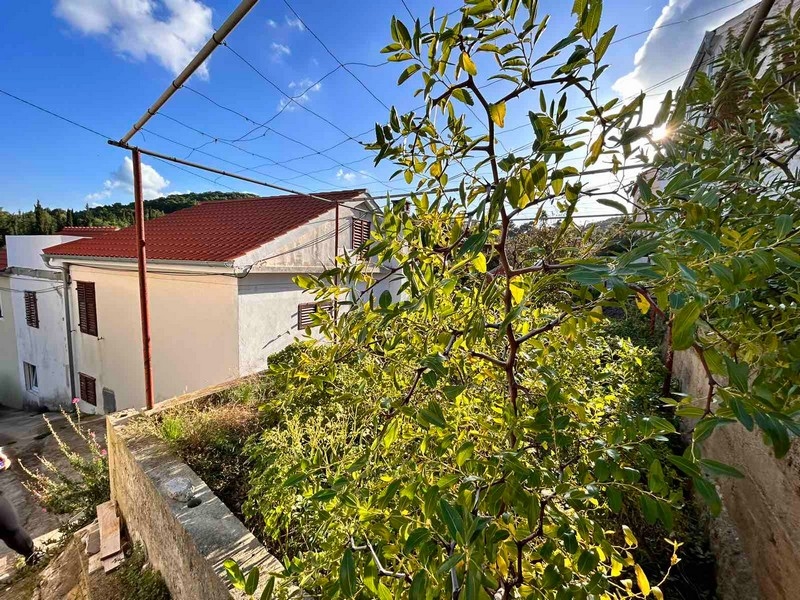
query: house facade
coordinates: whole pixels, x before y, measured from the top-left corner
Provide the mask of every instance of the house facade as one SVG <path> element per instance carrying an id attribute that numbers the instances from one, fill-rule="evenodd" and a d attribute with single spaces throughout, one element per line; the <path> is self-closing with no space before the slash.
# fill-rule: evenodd
<path id="1" fill-rule="evenodd" d="M 81 239 L 71 235 L 30 235 L 26 236 L 7 236 L 6 259 L 7 265 L 3 279 L 4 326 L 0 326 L 0 344 L 3 348 L 3 376 L 14 383 L 9 385 L 10 393 L 4 393 L 0 400 L 5 404 L 35 410 L 42 408 L 53 410 L 68 404 L 71 398 L 67 341 L 67 325 L 65 316 L 63 275 L 59 269 L 45 266 L 40 255 L 44 247 Z"/>
<path id="2" fill-rule="evenodd" d="M 146 222 L 151 342 L 155 402 L 266 369 L 268 357 L 304 335 L 316 306 L 313 297 L 291 281 L 297 274 L 320 273 L 332 265 L 337 240 L 340 254 L 360 244 L 369 233 L 370 216 L 376 207 L 364 190 L 314 194 L 330 201 L 298 196 L 255 198 L 205 203 Z M 145 394 L 135 232 L 132 228 L 46 247 L 38 259 L 50 269 L 65 274 L 71 331 L 63 346 L 72 352 L 71 373 L 83 411 L 103 413 L 144 406 Z M 339 230 L 336 234 L 335 202 L 339 202 Z M 394 288 L 398 285 L 388 283 L 375 293 Z"/>
<path id="3" fill-rule="evenodd" d="M 7 268 L 7 251 L 4 247 L 0 252 L 0 404 L 16 408 L 22 408 L 22 388 L 19 383 L 18 360 L 14 315 L 10 274 Z"/>

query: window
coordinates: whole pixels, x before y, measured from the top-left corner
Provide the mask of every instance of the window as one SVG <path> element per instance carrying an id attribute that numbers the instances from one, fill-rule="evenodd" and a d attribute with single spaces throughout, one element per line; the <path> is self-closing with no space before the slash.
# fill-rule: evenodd
<path id="1" fill-rule="evenodd" d="M 81 332 L 97 337 L 98 333 L 97 324 L 95 286 L 94 282 L 84 282 L 78 281 L 76 283 L 78 300 L 79 328 Z"/>
<path id="2" fill-rule="evenodd" d="M 84 401 L 97 407 L 96 388 L 96 380 L 89 376 L 79 372 L 80 398 Z"/>
<path id="3" fill-rule="evenodd" d="M 24 294 L 25 309 L 26 321 L 29 327 L 39 328 L 38 305 L 36 292 L 30 291 L 25 291 Z"/>
<path id="4" fill-rule="evenodd" d="M 367 220 L 353 218 L 351 232 L 351 246 L 355 249 L 359 247 L 369 239 L 371 230 L 371 222 Z"/>
<path id="5" fill-rule="evenodd" d="M 332 307 L 331 303 L 326 301 L 327 302 L 307 303 L 298 305 L 298 329 L 304 329 L 312 326 L 312 315 L 321 311 L 330 311 Z"/>
<path id="6" fill-rule="evenodd" d="M 25 387 L 27 391 L 34 392 L 38 392 L 38 379 L 37 370 L 36 366 L 25 362 L 23 364 L 24 371 Z"/>

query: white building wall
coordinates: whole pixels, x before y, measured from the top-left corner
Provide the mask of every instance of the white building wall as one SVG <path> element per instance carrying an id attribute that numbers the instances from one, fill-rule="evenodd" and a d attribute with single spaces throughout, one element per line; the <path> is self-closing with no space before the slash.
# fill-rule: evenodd
<path id="1" fill-rule="evenodd" d="M 10 278 L 9 276 L 0 274 L 0 404 L 14 408 L 22 408 L 23 404 L 22 387 L 19 377 L 19 362 L 17 348 L 14 313 Z"/>
<path id="2" fill-rule="evenodd" d="M 43 249 L 57 245 L 81 239 L 81 237 L 60 235 L 15 235 L 6 237 L 7 249 L 7 263 L 9 267 L 53 271 L 43 262 L 42 253 Z"/>
<path id="3" fill-rule="evenodd" d="M 36 366 L 38 390 L 23 389 L 23 402 L 26 407 L 33 409 L 44 407 L 53 410 L 61 406 L 69 406 L 72 398 L 69 377 L 63 297 L 63 284 L 59 281 L 16 275 L 10 276 L 12 294 L 13 311 L 16 317 L 14 321 L 17 341 L 18 362 L 17 366 L 19 380 L 24 388 L 24 362 Z M 37 293 L 39 327 L 35 328 L 27 325 L 25 307 L 24 291 L 33 291 Z"/>
<path id="4" fill-rule="evenodd" d="M 239 377 L 237 278 L 220 275 L 186 274 L 181 275 L 150 272 L 148 276 L 155 402 Z M 74 350 L 76 370 L 96 379 L 98 412 L 103 412 L 103 388 L 113 391 L 117 409 L 140 408 L 145 406 L 142 342 L 137 271 L 133 270 L 98 269 L 87 266 L 71 265 L 70 272 L 73 283 L 70 287 Z M 78 281 L 94 282 L 97 308 L 98 338 L 79 331 L 76 285 Z M 82 403 L 81 408 L 92 410 Z"/>
<path id="5" fill-rule="evenodd" d="M 269 356 L 283 349 L 297 339 L 304 337 L 304 331 L 297 328 L 297 310 L 300 303 L 314 302 L 314 297 L 297 286 L 292 280 L 294 274 L 251 274 L 239 281 L 238 291 L 239 315 L 239 367 L 241 374 L 246 375 L 266 369 Z"/>
<path id="6" fill-rule="evenodd" d="M 45 407 L 52 410 L 62 406 L 69 406 L 72 398 L 69 375 L 63 296 L 63 285 L 60 279 L 60 271 L 47 267 L 42 258 L 42 249 L 58 244 L 81 239 L 74 236 L 50 235 L 38 235 L 18 236 L 6 236 L 8 265 L 13 271 L 9 278 L 13 314 L 17 348 L 17 359 L 16 366 L 19 384 L 22 389 L 22 404 L 31 409 Z M 27 324 L 25 314 L 24 291 L 37 291 L 39 327 L 34 329 Z M 26 389 L 24 373 L 24 362 L 36 366 L 38 391 Z"/>

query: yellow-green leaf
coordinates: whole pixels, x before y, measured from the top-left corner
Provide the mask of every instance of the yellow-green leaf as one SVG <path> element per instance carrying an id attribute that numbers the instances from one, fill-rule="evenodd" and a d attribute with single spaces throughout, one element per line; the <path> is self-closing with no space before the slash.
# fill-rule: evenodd
<path id="1" fill-rule="evenodd" d="M 651 590 L 650 584 L 648 579 L 642 568 L 637 564 L 634 568 L 636 576 L 637 585 L 644 596 L 649 595 Z"/>
<path id="2" fill-rule="evenodd" d="M 481 273 L 485 273 L 487 269 L 487 265 L 486 258 L 483 253 L 479 253 L 472 261 L 473 266 Z"/>
<path id="3" fill-rule="evenodd" d="M 492 121 L 498 126 L 502 128 L 504 124 L 506 113 L 506 105 L 504 101 L 499 103 L 490 105 L 489 110 Z"/>
<path id="4" fill-rule="evenodd" d="M 658 586 L 653 586 L 651 590 L 651 592 L 656 600 L 664 600 L 664 596 L 662 591 L 661 590 Z"/>
<path id="5" fill-rule="evenodd" d="M 509 288 L 512 296 L 515 303 L 519 304 L 522 300 L 524 298 L 525 292 L 524 288 L 517 283 L 512 281 L 509 285 Z"/>
<path id="6" fill-rule="evenodd" d="M 630 546 L 638 546 L 638 541 L 632 531 L 627 525 L 623 525 L 622 527 L 626 543 Z"/>
<path id="7" fill-rule="evenodd" d="M 637 293 L 636 298 L 636 304 L 642 313 L 643 314 L 648 314 L 650 307 L 649 301 L 641 294 Z"/>
<path id="8" fill-rule="evenodd" d="M 477 69 L 473 61 L 467 52 L 462 52 L 460 59 L 460 65 L 463 70 L 466 71 L 469 75 L 474 76 L 477 74 Z"/>

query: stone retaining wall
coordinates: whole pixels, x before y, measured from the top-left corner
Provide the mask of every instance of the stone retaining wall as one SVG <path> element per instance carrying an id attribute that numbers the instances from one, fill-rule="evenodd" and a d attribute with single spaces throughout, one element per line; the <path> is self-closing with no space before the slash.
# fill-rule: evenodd
<path id="1" fill-rule="evenodd" d="M 132 539 L 143 543 L 150 563 L 162 574 L 174 600 L 222 600 L 241 597 L 239 593 L 230 589 L 222 563 L 229 558 L 235 559 L 246 573 L 254 566 L 258 565 L 263 573 L 280 571 L 282 567 L 190 468 L 171 452 L 161 440 L 135 433 L 130 426 L 132 419 L 141 418 L 134 410 L 107 416 L 107 436 L 112 497 Z M 262 576 L 262 585 L 269 579 Z"/>
<path id="2" fill-rule="evenodd" d="M 800 444 L 795 439 L 785 459 L 776 459 L 757 431 L 750 432 L 737 423 L 717 429 L 703 445 L 703 456 L 735 466 L 746 476 L 742 479 L 724 477 L 717 480 L 726 511 L 735 527 L 741 546 L 751 566 L 762 600 L 788 600 L 800 597 Z M 692 351 L 675 352 L 673 373 L 681 381 L 683 392 L 704 401 L 708 388 L 705 374 L 699 360 Z M 729 579 L 738 577 L 740 569 L 726 569 L 717 575 L 722 589 L 730 583 Z M 753 598 L 740 590 L 725 597 Z"/>

